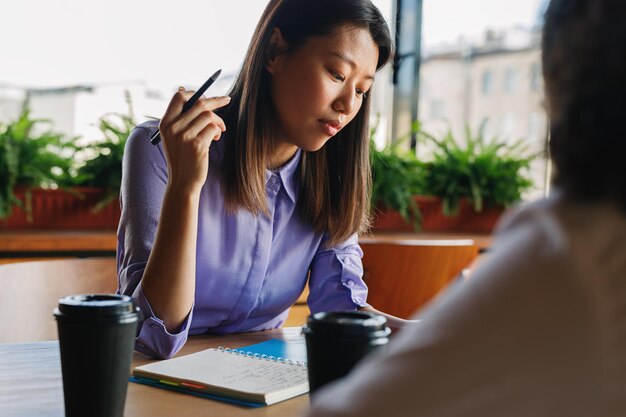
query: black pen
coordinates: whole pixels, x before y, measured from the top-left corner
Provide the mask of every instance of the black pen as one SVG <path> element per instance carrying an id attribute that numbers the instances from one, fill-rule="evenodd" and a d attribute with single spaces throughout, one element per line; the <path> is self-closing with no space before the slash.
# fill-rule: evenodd
<path id="1" fill-rule="evenodd" d="M 182 114 L 189 110 L 213 83 L 217 79 L 221 73 L 221 69 L 213 74 L 193 95 L 188 101 L 184 103 L 181 113 Z M 151 137 L 151 143 L 156 146 L 160 141 L 160 133 L 158 129 Z"/>

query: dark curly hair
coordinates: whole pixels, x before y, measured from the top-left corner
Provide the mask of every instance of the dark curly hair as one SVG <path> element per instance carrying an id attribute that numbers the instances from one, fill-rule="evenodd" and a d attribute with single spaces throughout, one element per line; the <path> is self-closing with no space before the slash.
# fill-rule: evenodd
<path id="1" fill-rule="evenodd" d="M 556 168 L 555 183 L 569 196 L 583 201 L 610 200 L 626 212 L 626 0 L 552 0 L 546 12 L 543 39 L 543 66 L 547 107 L 551 122 L 551 155 Z"/>

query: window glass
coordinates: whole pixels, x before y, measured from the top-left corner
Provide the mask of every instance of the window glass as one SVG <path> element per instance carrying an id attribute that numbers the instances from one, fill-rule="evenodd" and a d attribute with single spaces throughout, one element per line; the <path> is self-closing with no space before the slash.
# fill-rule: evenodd
<path id="1" fill-rule="evenodd" d="M 533 62 L 530 66 L 530 90 L 534 92 L 539 92 L 542 88 L 542 81 L 541 66 L 539 62 Z"/>
<path id="2" fill-rule="evenodd" d="M 507 68 L 505 74 L 505 78 L 504 91 L 507 93 L 514 93 L 516 88 L 517 78 L 517 69 L 515 68 Z"/>
<path id="3" fill-rule="evenodd" d="M 519 0 L 515 2 L 504 2 L 500 0 L 424 0 L 423 23 L 422 62 L 420 72 L 420 85 L 427 84 L 429 90 L 420 92 L 419 118 L 425 131 L 434 136 L 440 136 L 450 129 L 459 142 L 465 141 L 466 126 L 473 132 L 482 133 L 486 139 L 496 138 L 509 143 L 522 140 L 530 152 L 540 154 L 545 147 L 547 119 L 544 108 L 540 44 L 542 23 L 546 2 L 542 0 Z M 540 156 L 533 164 L 531 175 L 536 187 L 527 197 L 541 196 L 545 182 L 547 161 Z M 432 103 L 436 100 L 447 104 L 434 112 Z"/>
<path id="4" fill-rule="evenodd" d="M 483 72 L 482 79 L 482 88 L 481 88 L 483 95 L 488 95 L 492 92 L 493 88 L 493 74 L 490 70 L 486 70 Z"/>
<path id="5" fill-rule="evenodd" d="M 252 34 L 268 0 L 188 1 L 136 0 L 68 0 L 58 1 L 36 0 L 3 1 L 0 15 L 4 18 L 0 27 L 3 65 L 0 74 L 0 123 L 16 118 L 27 95 L 31 97 L 32 117 L 50 119 L 57 130 L 72 137 L 98 138 L 102 134 L 96 126 L 99 118 L 108 113 L 126 113 L 128 109 L 125 92 L 129 93 L 137 120 L 144 120 L 146 115 L 161 117 L 172 95 L 181 86 L 195 90 L 218 68 L 223 72 L 206 95 L 221 95 L 228 91 L 241 64 Z M 387 19 L 391 16 L 393 0 L 373 0 Z"/>

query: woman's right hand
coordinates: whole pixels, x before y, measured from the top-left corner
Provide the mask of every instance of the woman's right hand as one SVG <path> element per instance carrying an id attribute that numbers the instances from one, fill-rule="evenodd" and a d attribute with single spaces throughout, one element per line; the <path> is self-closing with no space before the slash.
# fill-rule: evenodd
<path id="1" fill-rule="evenodd" d="M 213 111 L 230 103 L 230 97 L 226 96 L 199 99 L 189 110 L 181 114 L 184 103 L 192 97 L 194 91 L 184 91 L 180 90 L 173 96 L 163 117 L 160 122 L 159 127 L 168 167 L 168 186 L 185 193 L 198 193 L 206 180 L 208 172 L 209 155 L 208 151 L 211 141 L 217 141 L 226 129 L 224 121 Z"/>

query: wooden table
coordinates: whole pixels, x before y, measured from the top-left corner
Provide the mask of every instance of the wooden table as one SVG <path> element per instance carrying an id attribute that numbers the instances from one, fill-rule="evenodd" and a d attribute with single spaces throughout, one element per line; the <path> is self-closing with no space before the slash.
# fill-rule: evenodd
<path id="1" fill-rule="evenodd" d="M 20 416 L 64 417 L 64 409 L 60 361 L 58 342 L 36 342 L 20 344 L 0 344 L 0 416 Z M 309 405 L 309 395 L 303 395 L 271 406 L 258 408 L 248 408 L 133 383 L 129 383 L 124 417 L 163 416 L 189 417 L 208 416 L 231 417 L 244 416 L 267 416 L 276 417 L 300 415 Z M 300 328 L 294 327 L 268 331 L 224 336 L 192 336 L 179 354 L 182 355 L 217 346 L 240 347 L 275 338 L 287 340 L 300 337 Z M 154 361 L 135 352 L 133 366 L 142 365 Z"/>

